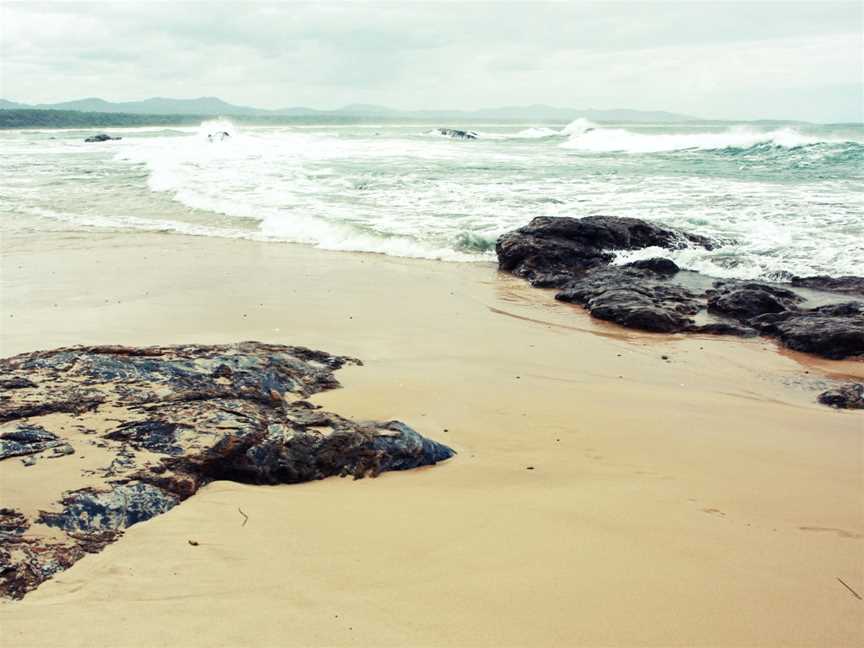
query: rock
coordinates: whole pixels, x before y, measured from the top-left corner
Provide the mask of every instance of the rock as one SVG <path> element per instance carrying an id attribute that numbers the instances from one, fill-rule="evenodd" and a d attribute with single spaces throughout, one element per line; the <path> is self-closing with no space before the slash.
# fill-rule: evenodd
<path id="1" fill-rule="evenodd" d="M 712 289 L 703 294 L 697 294 L 672 280 L 679 268 L 672 260 L 659 257 L 636 261 L 619 267 L 610 265 L 616 251 L 660 247 L 671 249 L 694 245 L 713 250 L 714 244 L 710 239 L 669 229 L 638 219 L 601 216 L 581 218 L 536 217 L 527 225 L 499 237 L 496 246 L 500 269 L 528 280 L 533 286 L 560 288 L 555 299 L 584 305 L 593 316 L 629 327 L 658 332 L 689 332 L 747 337 L 759 334 L 775 337 L 790 348 L 834 359 L 864 355 L 864 304 L 855 301 L 803 310 L 804 299 L 789 289 L 767 283 L 740 281 L 717 281 Z M 848 276 L 839 278 L 821 277 L 793 278 L 792 284 L 817 289 L 860 293 L 864 278 Z M 705 308 L 721 320 L 697 325 L 691 317 Z"/>
<path id="2" fill-rule="evenodd" d="M 18 389 L 28 387 L 35 387 L 36 385 L 31 381 L 22 377 L 16 377 L 18 378 L 4 379 L 0 379 L 0 388 L 9 390 L 14 389 Z"/>
<path id="3" fill-rule="evenodd" d="M 700 310 L 700 304 L 695 294 L 683 287 L 669 283 L 651 272 L 632 267 L 610 266 L 589 272 L 581 277 L 570 281 L 554 296 L 557 300 L 581 304 L 595 317 L 617 323 L 627 327 L 656 332 L 676 332 L 686 330 L 695 325 L 691 317 Z"/>
<path id="4" fill-rule="evenodd" d="M 129 442 L 131 446 L 137 450 L 145 449 L 162 454 L 179 455 L 183 453 L 184 449 L 180 442 L 180 436 L 184 430 L 188 430 L 191 434 L 195 434 L 194 428 L 180 424 L 170 423 L 158 420 L 146 420 L 144 421 L 135 421 L 122 424 L 105 436 L 105 438 Z"/>
<path id="5" fill-rule="evenodd" d="M 0 440 L 15 442 L 27 445 L 52 442 L 57 440 L 57 436 L 41 427 L 37 425 L 20 424 L 10 431 L 0 433 Z"/>
<path id="6" fill-rule="evenodd" d="M 120 140 L 123 138 L 118 136 L 113 136 L 103 133 L 88 137 L 83 141 L 86 143 L 95 143 L 116 140 Z"/>
<path id="7" fill-rule="evenodd" d="M 833 359 L 840 359 L 864 355 L 864 304 L 857 302 L 847 302 L 807 310 L 772 313 L 749 319 L 748 324 L 764 334 L 778 338 L 784 345 L 795 350 L 814 354 Z"/>
<path id="8" fill-rule="evenodd" d="M 626 327 L 639 329 L 647 331 L 668 333 L 686 330 L 694 322 L 685 316 L 672 310 L 655 304 L 652 299 L 646 297 L 634 291 L 607 291 L 602 295 L 593 299 L 587 304 L 592 315 L 600 319 L 614 322 Z"/>
<path id="9" fill-rule="evenodd" d="M 90 430 L 94 445 L 109 451 L 109 459 L 88 477 L 96 486 L 64 493 L 59 483 L 56 502 L 48 501 L 20 538 L 15 550 L 0 554 L 0 595 L 19 597 L 87 553 L 97 551 L 121 536 L 123 529 L 169 511 L 210 481 L 226 479 L 253 484 L 293 483 L 340 475 L 358 478 L 434 464 L 454 456 L 451 448 L 425 438 L 402 422 L 358 422 L 318 408 L 304 399 L 316 393 L 339 386 L 333 371 L 357 360 L 299 347 L 247 342 L 233 345 L 132 348 L 115 346 L 75 347 L 25 354 L 0 360 L 0 372 L 7 381 L 32 376 L 31 386 L 16 387 L 0 404 L 0 418 L 9 429 L 0 436 L 4 449 L 21 454 L 12 444 L 26 445 L 26 450 L 53 448 L 56 457 L 75 451 L 64 437 L 61 419 Z M 63 531 L 62 541 L 44 532 L 44 525 Z M 19 423 L 25 417 L 39 418 L 40 425 Z"/>
<path id="10" fill-rule="evenodd" d="M 26 515 L 14 509 L 8 508 L 0 508 L 0 592 L 13 598 L 20 598 L 37 584 L 50 577 L 54 573 L 71 565 L 80 555 L 71 560 L 69 554 L 81 551 L 77 547 L 56 551 L 53 542 L 45 540 L 36 542 L 26 535 L 31 525 Z"/>
<path id="11" fill-rule="evenodd" d="M 686 330 L 689 332 L 714 335 L 729 335 L 741 337 L 753 337 L 758 335 L 758 331 L 753 328 L 732 323 L 726 322 L 713 322 L 705 324 L 692 326 Z"/>
<path id="12" fill-rule="evenodd" d="M 15 426 L 9 431 L 0 433 L 0 460 L 18 456 L 37 454 L 51 448 L 55 448 L 65 443 L 53 434 L 38 425 L 20 424 Z M 25 466 L 33 464 L 25 462 Z"/>
<path id="13" fill-rule="evenodd" d="M 87 488 L 66 494 L 61 501 L 63 508 L 61 513 L 41 512 L 38 521 L 47 525 L 68 531 L 89 533 L 120 530 L 151 518 L 168 511 L 179 503 L 180 498 L 152 485 L 139 482 L 129 482 L 104 491 Z"/>
<path id="14" fill-rule="evenodd" d="M 144 477 L 152 482 L 183 494 L 187 484 L 199 484 L 220 479 L 257 484 L 295 483 L 321 479 L 333 475 L 352 476 L 357 479 L 391 470 L 403 470 L 436 463 L 452 456 L 453 451 L 442 445 L 423 438 L 408 426 L 396 421 L 385 423 L 355 423 L 327 412 L 326 426 L 331 431 L 325 435 L 318 431 L 318 423 L 307 429 L 301 425 L 269 424 L 265 429 L 241 438 L 234 436 L 222 440 L 200 452 L 164 461 L 163 465 L 172 472 L 167 482 L 158 474 Z M 285 419 L 291 420 L 290 410 Z"/>
<path id="15" fill-rule="evenodd" d="M 30 525 L 25 515 L 15 509 L 7 508 L 0 508 L 0 539 L 5 539 L 9 536 L 19 536 L 25 532 Z"/>
<path id="16" fill-rule="evenodd" d="M 33 455 L 25 455 L 21 460 L 24 466 L 29 467 L 37 464 L 37 457 Z"/>
<path id="17" fill-rule="evenodd" d="M 643 270 L 648 270 L 657 274 L 670 276 L 679 272 L 680 268 L 670 259 L 660 257 L 648 258 L 650 259 L 639 260 L 629 263 L 624 266 Z"/>
<path id="18" fill-rule="evenodd" d="M 25 536 L 16 537 L 5 536 L 0 547 L 0 593 L 9 598 L 21 598 L 28 592 L 57 573 L 70 567 L 78 560 L 86 555 L 86 550 L 80 544 L 66 544 L 52 541 L 48 539 L 38 539 Z M 93 546 L 89 542 L 86 546 Z"/>
<path id="19" fill-rule="evenodd" d="M 51 457 L 59 457 L 64 456 L 71 455 L 75 453 L 74 447 L 67 443 L 60 443 L 62 444 L 53 447 Z"/>
<path id="20" fill-rule="evenodd" d="M 761 315 L 769 313 L 777 313 L 797 309 L 798 304 L 804 301 L 800 296 L 789 290 L 756 282 L 715 282 L 715 289 L 709 292 L 707 304 L 709 312 L 727 316 L 743 321 Z"/>
<path id="21" fill-rule="evenodd" d="M 802 277 L 795 276 L 791 278 L 790 284 L 797 287 L 803 287 L 817 290 L 857 295 L 864 296 L 864 277 L 854 276 L 850 275 L 838 277 L 831 277 L 823 275 L 818 276 Z"/>
<path id="22" fill-rule="evenodd" d="M 474 140 L 478 138 L 478 134 L 473 131 L 468 131 L 456 129 L 440 128 L 436 131 L 441 135 L 455 139 Z"/>
<path id="23" fill-rule="evenodd" d="M 709 239 L 661 227 L 640 219 L 603 216 L 591 216 L 580 219 L 565 217 L 536 217 L 528 225 L 500 236 L 495 246 L 500 269 L 529 280 L 535 286 L 560 287 L 576 276 L 590 269 L 608 264 L 614 257 L 613 251 L 640 249 L 655 246 L 675 250 L 694 244 L 710 249 L 713 245 Z M 672 269 L 667 263 L 664 268 Z"/>
<path id="24" fill-rule="evenodd" d="M 864 384 L 856 383 L 850 383 L 821 393 L 818 398 L 819 402 L 826 405 L 840 409 L 864 409 Z"/>

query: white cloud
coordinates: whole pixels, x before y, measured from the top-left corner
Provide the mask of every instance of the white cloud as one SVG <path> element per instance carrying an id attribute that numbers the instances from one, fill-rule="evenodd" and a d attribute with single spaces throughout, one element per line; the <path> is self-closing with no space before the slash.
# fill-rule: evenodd
<path id="1" fill-rule="evenodd" d="M 380 103 L 398 107 L 479 107 L 509 104 L 545 103 L 557 105 L 662 109 L 720 117 L 767 117 L 852 119 L 856 110 L 854 88 L 862 83 L 862 7 L 860 3 L 801 2 L 571 3 L 266 3 L 21 3 L 4 1 L 0 6 L 0 95 L 19 101 L 45 102 L 92 96 L 115 100 L 139 99 L 154 95 L 191 97 L 211 94 L 232 102 L 267 107 L 298 105 L 333 107 L 352 102 Z M 796 106 L 789 98 L 806 96 L 807 106 Z"/>

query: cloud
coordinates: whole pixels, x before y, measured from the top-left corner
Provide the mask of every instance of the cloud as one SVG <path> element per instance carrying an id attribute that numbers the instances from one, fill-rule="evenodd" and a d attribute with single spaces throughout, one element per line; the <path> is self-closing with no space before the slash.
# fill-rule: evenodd
<path id="1" fill-rule="evenodd" d="M 274 108 L 303 104 L 329 108 L 353 102 L 380 103 L 403 108 L 480 107 L 509 104 L 546 103 L 556 105 L 665 109 L 717 117 L 794 117 L 815 112 L 841 119 L 862 118 L 852 92 L 818 93 L 819 86 L 852 87 L 862 82 L 862 6 L 858 3 L 802 2 L 516 3 L 340 3 L 8 3 L 0 4 L 0 94 L 11 99 L 40 103 L 95 95 L 111 100 L 139 99 L 154 95 L 192 97 L 212 94 L 233 102 Z M 814 91 L 809 107 L 791 105 L 787 97 L 799 97 L 809 88 Z"/>

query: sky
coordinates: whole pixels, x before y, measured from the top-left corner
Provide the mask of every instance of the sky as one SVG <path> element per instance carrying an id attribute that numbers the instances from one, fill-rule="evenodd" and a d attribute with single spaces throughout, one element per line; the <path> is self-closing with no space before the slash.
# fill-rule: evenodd
<path id="1" fill-rule="evenodd" d="M 231 103 L 267 108 L 299 106 L 334 108 L 353 103 L 369 103 L 404 109 L 472 109 L 514 105 L 543 104 L 575 108 L 664 110 L 717 119 L 798 119 L 821 122 L 864 121 L 864 2 L 615 2 L 318 2 L 314 3 L 198 2 L 37 3 L 0 0 L 0 97 L 16 101 L 40 104 L 95 96 L 112 101 L 137 100 L 155 96 L 185 98 L 216 96 Z"/>

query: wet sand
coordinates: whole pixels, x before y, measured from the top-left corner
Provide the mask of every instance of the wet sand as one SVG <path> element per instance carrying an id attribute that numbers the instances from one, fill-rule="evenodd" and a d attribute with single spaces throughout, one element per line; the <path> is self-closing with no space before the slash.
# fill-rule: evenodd
<path id="1" fill-rule="evenodd" d="M 169 513 L 136 526 L 100 554 L 88 556 L 20 601 L 0 603 L 0 644 L 24 646 L 855 646 L 864 643 L 864 604 L 841 581 L 864 596 L 864 415 L 834 411 L 814 402 L 826 374 L 864 376 L 864 362 L 815 361 L 777 348 L 773 341 L 641 334 L 604 324 L 485 264 L 459 265 L 320 251 L 297 246 L 162 235 L 55 235 L 5 239 L 2 267 L 2 355 L 73 344 L 221 343 L 250 339 L 315 347 L 361 358 L 366 365 L 337 372 L 343 387 L 312 400 L 352 418 L 399 419 L 460 451 L 453 461 L 431 468 L 355 481 L 335 479 L 293 486 L 261 487 L 215 482 Z M 13 486 L 13 466 L 0 474 L 2 490 L 26 501 L 26 489 Z"/>

